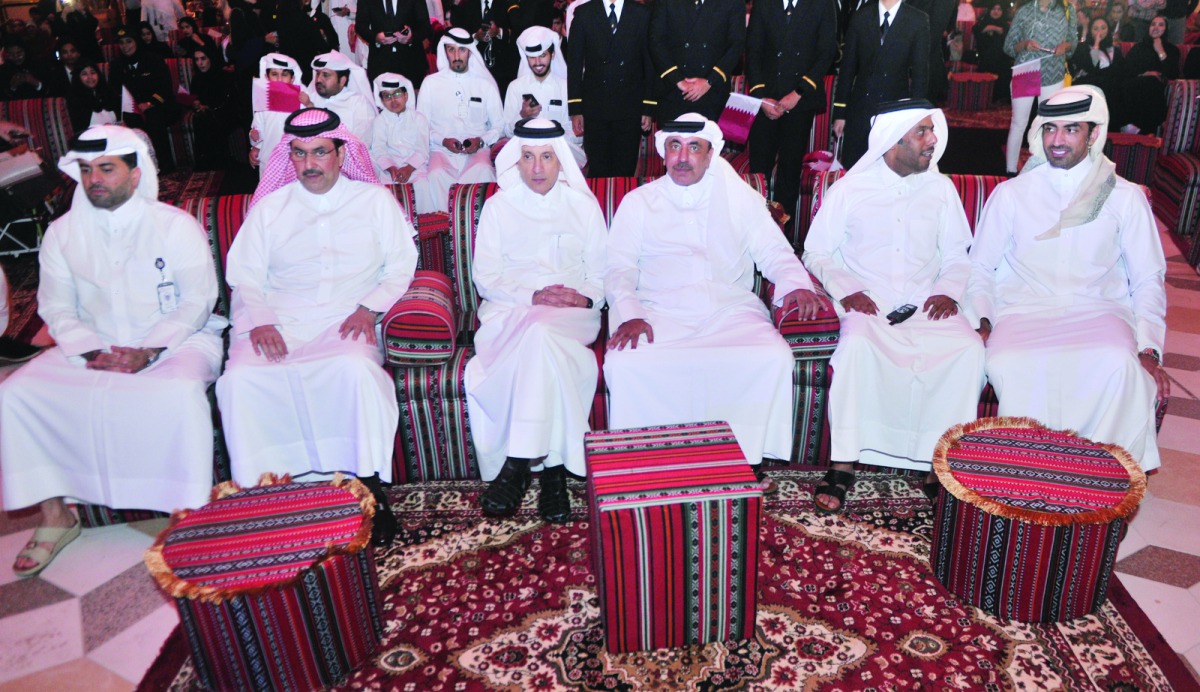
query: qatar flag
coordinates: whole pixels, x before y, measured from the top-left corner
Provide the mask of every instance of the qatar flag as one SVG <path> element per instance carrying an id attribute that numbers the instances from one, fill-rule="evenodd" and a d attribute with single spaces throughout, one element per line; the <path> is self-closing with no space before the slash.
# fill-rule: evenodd
<path id="1" fill-rule="evenodd" d="M 1012 98 L 1027 97 L 1039 97 L 1041 89 L 1041 73 L 1040 64 L 1043 58 L 1037 58 L 1012 67 L 1011 94 Z"/>
<path id="2" fill-rule="evenodd" d="M 300 109 L 301 105 L 299 100 L 300 86 L 277 81 L 270 81 L 255 77 L 252 84 L 252 108 L 254 112 L 267 111 L 290 113 Z"/>
<path id="3" fill-rule="evenodd" d="M 731 93 L 723 111 L 718 120 L 718 124 L 726 141 L 744 145 L 747 141 L 750 129 L 761 106 L 762 100 L 757 98 L 737 93 Z"/>

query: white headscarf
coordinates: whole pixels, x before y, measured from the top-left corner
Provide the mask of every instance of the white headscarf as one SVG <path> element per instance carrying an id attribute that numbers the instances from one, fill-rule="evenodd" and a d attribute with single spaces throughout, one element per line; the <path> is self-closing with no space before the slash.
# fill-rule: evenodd
<path id="1" fill-rule="evenodd" d="M 555 48 L 551 62 L 550 73 L 563 80 L 567 80 L 567 68 L 561 46 L 561 38 L 559 34 L 548 28 L 540 26 L 534 26 L 523 31 L 516 41 L 521 57 L 518 67 L 518 79 L 534 75 L 528 63 L 527 57 L 542 55 L 551 47 Z"/>
<path id="2" fill-rule="evenodd" d="M 293 82 L 297 84 L 302 77 L 302 71 L 297 61 L 293 58 L 287 55 L 279 53 L 268 53 L 259 59 L 259 77 L 262 79 L 268 79 L 268 69 L 282 69 L 291 70 L 293 74 Z"/>
<path id="3" fill-rule="evenodd" d="M 1047 122 L 1062 121 L 1094 124 L 1098 132 L 1089 149 L 1087 160 L 1076 165 L 1090 165 L 1089 172 L 1056 224 L 1037 236 L 1035 240 L 1046 240 L 1060 237 L 1062 229 L 1083 225 L 1096 219 L 1116 184 L 1115 164 L 1103 154 L 1109 119 L 1107 104 L 1103 91 L 1092 85 L 1079 85 L 1060 89 L 1040 104 L 1038 116 L 1034 119 L 1028 135 L 1031 157 L 1022 170 L 1022 174 L 1047 163 L 1042 137 L 1042 128 Z"/>
<path id="4" fill-rule="evenodd" d="M 663 123 L 655 134 L 655 144 L 656 150 L 660 157 L 665 157 L 665 142 L 671 136 L 696 137 L 707 140 L 713 147 L 713 163 L 722 158 L 720 154 L 723 148 L 724 140 L 723 134 L 718 124 L 697 113 L 688 113 L 678 117 L 675 121 Z M 673 123 L 701 123 L 700 129 L 693 131 L 673 131 L 669 129 Z"/>
<path id="5" fill-rule="evenodd" d="M 307 88 L 310 94 L 316 94 L 315 83 L 317 70 L 324 69 L 339 71 L 349 71 L 350 75 L 344 90 L 373 104 L 374 100 L 371 96 L 371 84 L 364 69 L 360 67 L 349 58 L 338 51 L 334 50 L 324 54 L 316 56 L 310 65 L 313 71 L 312 80 Z"/>
<path id="6" fill-rule="evenodd" d="M 932 117 L 937 140 L 929 170 L 936 172 L 938 163 L 945 151 L 948 139 L 948 128 L 946 119 L 942 110 L 934 107 L 925 99 L 904 99 L 883 105 L 886 112 L 879 113 L 872 118 L 868 150 L 848 172 L 847 176 L 860 173 L 868 168 L 892 149 L 905 134 L 927 117 Z"/>
<path id="7" fill-rule="evenodd" d="M 393 91 L 401 87 L 405 89 L 409 97 L 409 106 L 406 110 L 410 110 L 415 102 L 415 88 L 409 79 L 397 73 L 386 72 L 377 76 L 374 80 L 372 93 L 376 107 L 382 111 L 386 110 L 380 95 L 381 90 Z"/>
<path id="8" fill-rule="evenodd" d="M 118 156 L 136 152 L 141 178 L 133 194 L 149 201 L 158 201 L 158 175 L 150 150 L 145 141 L 129 128 L 116 125 L 101 125 L 89 128 L 72 141 L 70 149 L 58 162 L 58 168 L 78 183 L 83 183 L 79 163 L 92 161 L 103 156 Z M 71 210 L 91 208 L 91 203 L 86 196 L 86 192 L 81 184 L 75 188 Z"/>
<path id="9" fill-rule="evenodd" d="M 485 79 L 498 88 L 495 79 L 487 68 L 476 42 L 471 35 L 464 29 L 456 27 L 446 32 L 439 41 L 436 54 L 436 65 L 439 72 L 450 71 L 449 61 L 445 51 L 445 46 L 452 44 L 468 47 L 472 55 L 468 61 L 467 74 Z"/>
<path id="10" fill-rule="evenodd" d="M 522 154 L 522 146 L 537 146 L 552 145 L 560 164 L 559 182 L 564 184 L 595 199 L 566 141 L 563 126 L 554 121 L 541 117 L 521 120 L 516 124 L 514 136 L 508 140 L 497 156 L 496 165 L 499 187 L 507 190 L 523 184 L 517 164 Z"/>

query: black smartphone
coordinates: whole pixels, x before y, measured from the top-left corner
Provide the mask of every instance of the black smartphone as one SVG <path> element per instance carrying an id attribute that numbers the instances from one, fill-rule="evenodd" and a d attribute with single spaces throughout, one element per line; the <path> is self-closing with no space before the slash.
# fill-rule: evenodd
<path id="1" fill-rule="evenodd" d="M 540 105 L 537 99 L 531 94 L 523 94 L 522 97 L 524 99 L 528 102 L 530 107 L 534 107 Z"/>
<path id="2" fill-rule="evenodd" d="M 903 322 L 912 316 L 917 309 L 915 305 L 906 304 L 887 314 L 886 316 L 892 326 L 893 325 Z"/>

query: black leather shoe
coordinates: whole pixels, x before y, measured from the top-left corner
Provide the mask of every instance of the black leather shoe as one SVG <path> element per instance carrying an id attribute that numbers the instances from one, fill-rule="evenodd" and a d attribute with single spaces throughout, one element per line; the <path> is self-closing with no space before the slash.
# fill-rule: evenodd
<path id="1" fill-rule="evenodd" d="M 381 494 L 375 494 L 376 504 L 371 536 L 372 545 L 379 548 L 385 548 L 391 545 L 397 532 L 397 521 L 387 501 L 386 497 Z"/>
<path id="2" fill-rule="evenodd" d="M 489 485 L 480 498 L 480 505 L 484 515 L 494 517 L 507 517 L 513 515 L 519 507 L 523 498 L 531 483 L 528 460 L 509 457 L 506 461 L 499 474 Z"/>
<path id="3" fill-rule="evenodd" d="M 570 498 L 567 488 L 567 473 L 562 465 L 544 468 L 540 480 L 540 491 L 538 503 L 539 514 L 544 521 L 559 524 L 567 523 L 570 519 Z"/>

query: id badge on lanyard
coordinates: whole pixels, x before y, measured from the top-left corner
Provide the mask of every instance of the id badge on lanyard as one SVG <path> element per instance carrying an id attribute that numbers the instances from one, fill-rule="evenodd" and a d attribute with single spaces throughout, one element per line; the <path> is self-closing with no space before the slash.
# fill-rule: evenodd
<path id="1" fill-rule="evenodd" d="M 178 306 L 178 298 L 175 283 L 171 281 L 166 280 L 164 269 L 166 264 L 162 258 L 157 258 L 155 262 L 155 267 L 159 270 L 162 281 L 157 286 L 157 295 L 160 312 L 162 314 L 168 314 L 176 310 Z"/>

